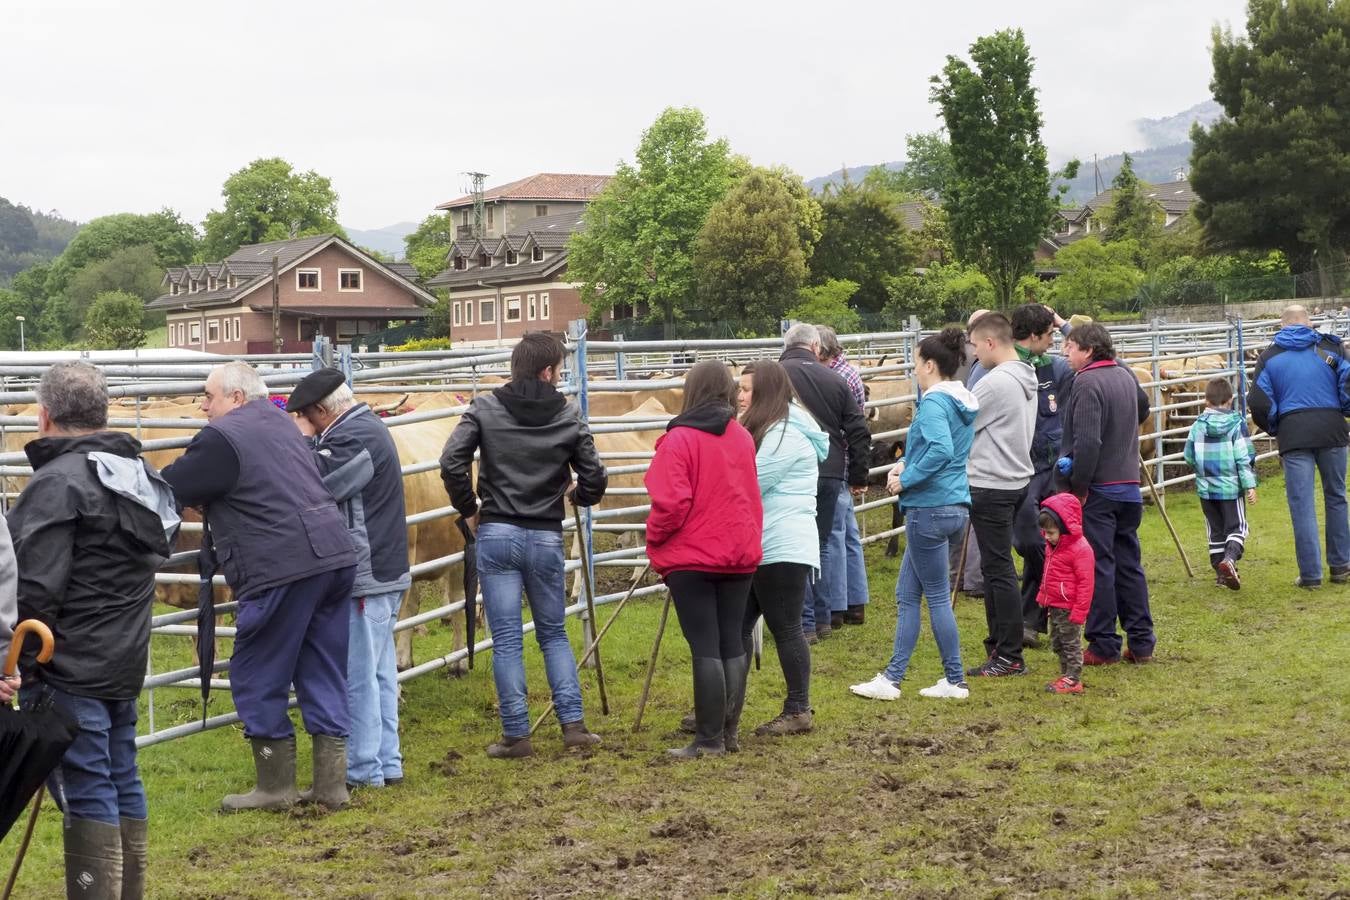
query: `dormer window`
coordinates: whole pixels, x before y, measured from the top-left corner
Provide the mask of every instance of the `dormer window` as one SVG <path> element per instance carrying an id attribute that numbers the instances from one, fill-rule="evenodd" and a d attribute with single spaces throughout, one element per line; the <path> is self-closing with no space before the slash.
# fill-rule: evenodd
<path id="1" fill-rule="evenodd" d="M 540 246 L 536 245 L 531 249 L 531 260 L 534 262 L 538 262 L 543 260 L 544 256 L 543 250 Z"/>
<path id="2" fill-rule="evenodd" d="M 216 290 L 217 286 L 217 279 L 212 275 L 208 280 L 208 290 L 212 291 Z"/>
<path id="3" fill-rule="evenodd" d="M 490 267 L 491 263 L 491 257 L 485 252 L 481 252 L 478 257 L 478 263 L 480 267 L 485 268 Z"/>
<path id="4" fill-rule="evenodd" d="M 514 250 L 508 249 L 506 252 L 505 264 L 509 266 L 518 264 L 518 253 Z"/>
<path id="5" fill-rule="evenodd" d="M 194 279 L 190 283 L 190 288 L 189 293 L 197 293 L 200 289 L 200 284 L 198 280 Z"/>
<path id="6" fill-rule="evenodd" d="M 466 260 L 464 256 L 458 254 L 453 257 L 453 270 L 464 270 L 466 267 Z"/>
<path id="7" fill-rule="evenodd" d="M 171 296 L 177 296 L 180 292 L 180 286 L 176 283 L 172 283 L 170 292 Z"/>

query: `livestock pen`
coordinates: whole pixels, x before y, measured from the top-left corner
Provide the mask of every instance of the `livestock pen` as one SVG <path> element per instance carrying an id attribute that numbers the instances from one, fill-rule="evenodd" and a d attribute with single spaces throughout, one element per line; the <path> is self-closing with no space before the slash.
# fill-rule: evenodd
<path id="1" fill-rule="evenodd" d="M 1133 368 L 1154 407 L 1140 438 L 1159 490 L 1189 482 L 1193 476 L 1181 466 L 1181 446 L 1193 418 L 1203 407 L 1203 382 L 1211 377 L 1234 377 L 1242 397 L 1257 352 L 1268 344 L 1279 323 L 1268 320 L 1247 322 L 1235 318 L 1221 322 L 1175 325 L 1162 322 L 1111 327 L 1118 354 Z M 653 440 L 676 410 L 640 411 L 636 402 L 628 415 L 591 414 L 600 397 L 679 392 L 682 372 L 698 359 L 719 358 L 737 364 L 778 354 L 779 339 L 656 341 L 589 341 L 584 321 L 568 329 L 565 393 L 574 396 L 595 435 L 650 435 Z M 460 416 L 476 393 L 506 377 L 509 348 L 489 350 L 339 353 L 335 362 L 348 373 L 354 389 L 364 397 L 397 397 L 444 393 L 460 395 L 455 405 L 401 413 L 384 419 L 392 430 Z M 154 415 L 156 398 L 192 397 L 201 392 L 210 364 L 145 359 L 131 355 L 99 359 L 112 396 L 130 405 L 113 408 L 108 425 L 142 437 L 146 432 L 183 431 L 184 436 L 145 439 L 146 452 L 174 451 L 184 447 L 206 419 Z M 916 397 L 912 387 L 915 347 L 926 332 L 911 330 L 839 336 L 872 391 L 866 405 L 877 446 L 902 446 Z M 612 476 L 631 482 L 613 487 L 605 507 L 584 511 L 580 522 L 588 548 L 597 533 L 641 535 L 647 510 L 640 481 L 653 455 L 651 448 L 604 450 L 600 453 Z M 147 713 L 137 745 L 146 746 L 238 722 L 235 712 L 157 723 L 155 692 L 201 688 L 196 666 L 154 672 L 154 643 L 144 685 Z M 36 431 L 35 415 L 0 414 L 0 435 L 7 451 L 0 459 L 4 503 L 14 498 L 31 470 L 17 444 Z M 308 372 L 333 360 L 323 352 L 240 357 L 255 366 L 273 394 L 284 394 Z M 20 363 L 0 366 L 0 402 L 10 407 L 35 403 L 34 384 L 56 357 L 32 352 Z M 588 555 L 590 567 L 638 569 L 647 562 L 641 543 Z M 157 637 L 196 634 L 194 610 L 155 615 L 151 633 Z M 469 649 L 460 647 L 402 670 L 401 682 L 462 663 Z M 400 634 L 464 610 L 462 598 L 403 618 L 395 628 Z M 462 550 L 419 561 L 412 567 L 415 578 L 443 575 L 464 561 Z M 449 503 L 410 513 L 409 528 L 458 515 Z M 164 570 L 156 578 L 164 586 L 196 586 L 196 574 Z M 404 478 L 438 470 L 438 458 L 404 461 Z M 210 686 L 227 690 L 229 659 L 217 661 Z M 594 633 L 584 601 L 569 605 L 567 614 L 582 617 L 587 642 Z M 165 564 L 165 570 L 195 563 L 196 550 L 182 549 Z M 864 534 L 866 544 L 903 534 L 902 524 Z M 896 505 L 893 496 L 858 503 L 855 514 Z M 873 457 L 872 476 L 886 472 L 892 461 Z M 638 587 L 635 597 L 663 593 L 663 584 Z M 595 597 L 597 607 L 620 600 L 621 592 Z M 1276 455 L 1269 439 L 1259 442 L 1261 458 Z M 583 563 L 578 556 L 567 560 L 566 572 L 576 572 Z M 478 653 L 492 648 L 491 636 L 475 642 Z M 230 640 L 235 630 L 221 626 L 216 636 Z M 220 603 L 218 614 L 233 612 L 234 603 Z M 200 523 L 184 523 L 184 532 L 200 531 Z"/>

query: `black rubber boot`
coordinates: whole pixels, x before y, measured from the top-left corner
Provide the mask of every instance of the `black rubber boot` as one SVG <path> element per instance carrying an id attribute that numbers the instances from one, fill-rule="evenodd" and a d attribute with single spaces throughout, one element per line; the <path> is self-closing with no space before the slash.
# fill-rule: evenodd
<path id="1" fill-rule="evenodd" d="M 313 767 L 313 786 L 311 790 L 300 792 L 300 798 L 302 802 L 319 804 L 331 810 L 338 810 L 347 806 L 351 796 L 346 785 L 347 763 L 346 739 L 327 735 L 314 735 L 312 751 Z"/>
<path id="2" fill-rule="evenodd" d="M 121 900 L 143 900 L 148 850 L 148 819 L 121 818 L 120 823 L 123 867 Z"/>
<path id="3" fill-rule="evenodd" d="M 694 741 L 685 747 L 668 750 L 671 756 L 684 759 L 695 759 L 702 756 L 721 755 L 725 753 L 723 734 L 727 710 L 727 680 L 723 660 L 716 658 L 695 657 L 692 661 L 694 687 L 695 715 L 697 726 Z"/>
<path id="4" fill-rule="evenodd" d="M 745 698 L 750 661 L 748 654 L 724 660 L 724 666 L 727 695 L 727 704 L 723 738 L 725 751 L 733 753 L 739 752 L 738 729 Z"/>
<path id="5" fill-rule="evenodd" d="M 64 848 L 67 897 L 91 900 L 117 900 L 121 897 L 123 876 L 122 865 L 121 835 L 119 826 L 92 820 L 71 819 L 64 829 Z"/>
<path id="6" fill-rule="evenodd" d="M 300 799 L 296 787 L 296 739 L 292 736 L 284 739 L 251 739 L 256 775 L 256 786 L 250 793 L 227 795 L 222 802 L 223 811 L 230 812 L 252 809 L 283 810 L 292 806 Z"/>

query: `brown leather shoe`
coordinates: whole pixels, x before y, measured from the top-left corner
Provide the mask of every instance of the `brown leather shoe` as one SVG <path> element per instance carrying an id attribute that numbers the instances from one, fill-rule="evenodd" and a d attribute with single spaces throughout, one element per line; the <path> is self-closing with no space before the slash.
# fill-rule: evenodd
<path id="1" fill-rule="evenodd" d="M 588 747 L 601 743 L 601 737 L 596 734 L 589 732 L 583 720 L 562 724 L 562 734 L 564 747 L 568 749 Z"/>
<path id="2" fill-rule="evenodd" d="M 486 752 L 489 757 L 497 759 L 511 759 L 528 757 L 533 755 L 532 745 L 529 737 L 504 737 L 500 740 L 490 745 Z"/>
<path id="3" fill-rule="evenodd" d="M 865 624 L 865 611 L 866 607 L 863 605 L 851 605 L 843 615 L 843 620 L 846 625 L 861 625 Z"/>
<path id="4" fill-rule="evenodd" d="M 1152 663 L 1153 659 L 1153 655 L 1135 655 L 1132 650 L 1127 648 L 1122 655 L 1123 660 L 1130 663 L 1140 665 Z"/>
<path id="5" fill-rule="evenodd" d="M 813 716 L 809 710 L 797 713 L 783 713 L 768 722 L 757 727 L 754 732 L 756 736 L 784 736 L 809 732 L 813 726 Z"/>

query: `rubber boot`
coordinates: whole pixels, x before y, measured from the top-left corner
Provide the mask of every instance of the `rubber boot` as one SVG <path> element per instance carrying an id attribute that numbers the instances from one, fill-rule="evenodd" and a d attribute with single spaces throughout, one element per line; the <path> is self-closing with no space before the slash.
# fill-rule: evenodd
<path id="1" fill-rule="evenodd" d="M 720 658 L 695 657 L 692 661 L 694 687 L 695 715 L 697 727 L 693 742 L 685 747 L 667 750 L 671 756 L 683 759 L 694 759 L 704 756 L 719 756 L 725 753 L 723 738 L 727 706 L 727 682 L 724 664 Z"/>
<path id="2" fill-rule="evenodd" d="M 503 736 L 502 740 L 489 745 L 486 752 L 490 758 L 499 759 L 510 759 L 525 758 L 533 755 L 532 743 L 528 736 L 517 737 Z"/>
<path id="3" fill-rule="evenodd" d="M 148 819 L 121 818 L 120 823 L 123 868 L 121 900 L 143 900 L 148 850 Z"/>
<path id="4" fill-rule="evenodd" d="M 227 795 L 222 802 L 222 809 L 227 812 L 257 809 L 277 811 L 287 809 L 300 800 L 296 788 L 296 747 L 294 735 L 283 739 L 251 739 L 256 775 L 256 787 L 248 793 Z"/>
<path id="5" fill-rule="evenodd" d="M 750 661 L 748 654 L 723 661 L 726 681 L 727 704 L 723 735 L 724 745 L 727 752 L 735 753 L 740 751 L 738 729 L 745 698 Z"/>
<path id="6" fill-rule="evenodd" d="M 64 848 L 67 897 L 85 900 L 118 900 L 122 895 L 122 862 L 121 833 L 118 825 L 83 819 L 70 819 L 64 830 Z"/>
<path id="7" fill-rule="evenodd" d="M 331 810 L 338 810 L 348 806 L 350 795 L 346 785 L 347 763 L 346 739 L 327 735 L 312 735 L 313 785 L 312 790 L 300 792 L 300 800 L 305 803 L 317 803 Z"/>
<path id="8" fill-rule="evenodd" d="M 575 722 L 562 724 L 561 728 L 564 748 L 569 749 L 590 747 L 602 743 L 599 735 L 589 732 L 582 719 Z"/>

